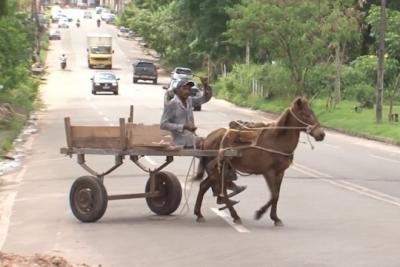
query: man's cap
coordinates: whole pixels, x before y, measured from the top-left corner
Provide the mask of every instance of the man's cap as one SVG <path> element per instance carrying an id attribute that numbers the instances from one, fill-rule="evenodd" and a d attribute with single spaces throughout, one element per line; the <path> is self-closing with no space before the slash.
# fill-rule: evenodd
<path id="1" fill-rule="evenodd" d="M 189 85 L 191 87 L 195 86 L 194 85 L 194 84 L 192 81 L 188 80 L 181 79 L 183 80 L 179 80 L 176 86 L 177 89 L 183 86 Z"/>

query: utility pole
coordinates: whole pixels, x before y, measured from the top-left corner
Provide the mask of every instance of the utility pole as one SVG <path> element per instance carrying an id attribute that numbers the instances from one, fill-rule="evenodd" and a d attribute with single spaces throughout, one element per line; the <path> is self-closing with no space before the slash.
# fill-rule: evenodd
<path id="1" fill-rule="evenodd" d="M 378 124 L 382 123 L 382 115 L 384 80 L 384 53 L 385 49 L 384 40 L 385 35 L 386 17 L 386 0 L 381 0 L 380 20 L 379 31 L 379 37 L 378 60 L 377 77 L 376 100 L 376 121 Z"/>

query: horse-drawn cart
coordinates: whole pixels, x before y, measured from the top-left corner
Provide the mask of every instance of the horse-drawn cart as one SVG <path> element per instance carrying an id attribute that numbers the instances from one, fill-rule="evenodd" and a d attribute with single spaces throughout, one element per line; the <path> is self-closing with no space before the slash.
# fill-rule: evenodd
<path id="1" fill-rule="evenodd" d="M 122 117 L 119 121 L 119 126 L 87 126 L 71 125 L 70 118 L 65 118 L 65 124 L 67 147 L 61 148 L 60 152 L 71 157 L 76 153 L 78 164 L 90 174 L 89 176 L 82 176 L 75 180 L 70 191 L 70 207 L 76 218 L 83 222 L 94 222 L 98 220 L 104 215 L 109 200 L 140 198 L 145 198 L 150 210 L 159 215 L 168 215 L 174 212 L 180 205 L 182 194 L 181 185 L 177 177 L 173 173 L 161 170 L 171 163 L 175 156 L 205 157 L 231 157 L 238 156 L 238 151 L 229 149 L 224 151 L 212 150 L 184 149 L 180 147 L 173 146 L 168 132 L 160 130 L 158 125 L 142 125 L 133 123 L 133 107 L 131 107 L 131 114 L 127 122 Z M 127 157 L 140 168 L 149 174 L 144 193 L 113 195 L 108 194 L 103 182 L 104 178 L 123 164 L 125 157 Z M 114 156 L 115 162 L 113 166 L 104 172 L 99 173 L 87 165 L 85 159 L 85 155 L 107 155 Z M 154 169 L 149 169 L 138 161 L 143 156 L 165 156 L 165 162 Z"/>

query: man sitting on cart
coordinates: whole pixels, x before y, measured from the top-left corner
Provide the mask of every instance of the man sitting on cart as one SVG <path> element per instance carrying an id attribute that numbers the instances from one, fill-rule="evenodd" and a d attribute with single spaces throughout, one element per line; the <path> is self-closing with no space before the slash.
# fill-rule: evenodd
<path id="1" fill-rule="evenodd" d="M 191 96 L 191 87 L 195 85 L 192 81 L 186 80 L 180 80 L 174 90 L 175 95 L 169 102 L 164 105 L 164 110 L 161 118 L 160 127 L 161 129 L 170 131 L 175 144 L 187 148 L 201 149 L 201 145 L 203 138 L 196 135 L 197 126 L 195 126 L 193 112 L 193 106 L 202 104 L 208 102 L 212 96 L 212 90 L 208 83 L 208 79 L 201 77 L 200 79 L 203 85 L 204 93 L 200 96 Z M 238 186 L 232 181 L 237 179 L 236 173 L 233 171 L 227 171 L 228 177 L 225 178 L 227 189 L 233 191 L 230 196 L 236 195 L 246 189 L 246 186 Z M 221 199 L 218 198 L 217 202 L 222 203 Z M 236 204 L 237 202 L 232 203 Z"/>

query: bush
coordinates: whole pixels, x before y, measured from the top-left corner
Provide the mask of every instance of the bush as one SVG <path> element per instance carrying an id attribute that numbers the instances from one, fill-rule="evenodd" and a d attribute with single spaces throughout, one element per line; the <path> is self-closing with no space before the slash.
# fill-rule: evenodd
<path id="1" fill-rule="evenodd" d="M 310 96 L 317 94 L 320 96 L 327 95 L 333 90 L 333 86 L 335 77 L 335 66 L 332 64 L 318 64 L 311 68 L 310 69 L 306 76 L 306 80 L 307 94 Z"/>
<path id="2" fill-rule="evenodd" d="M 248 65 L 244 63 L 239 65 L 235 65 L 230 73 L 226 77 L 219 79 L 215 86 L 219 95 L 228 99 L 239 98 L 247 99 L 251 96 L 253 80 L 257 82 L 258 86 L 264 90 L 264 96 L 260 96 L 263 98 L 283 98 L 292 97 L 295 91 L 295 88 L 291 80 L 291 76 L 289 70 L 285 67 L 278 64 L 266 64 L 262 65 L 252 64 Z"/>
<path id="3" fill-rule="evenodd" d="M 374 102 L 375 94 L 375 88 L 370 85 L 366 83 L 359 83 L 348 87 L 345 94 L 346 99 L 347 99 L 359 102 L 362 105 L 369 102 Z"/>

